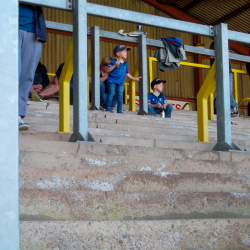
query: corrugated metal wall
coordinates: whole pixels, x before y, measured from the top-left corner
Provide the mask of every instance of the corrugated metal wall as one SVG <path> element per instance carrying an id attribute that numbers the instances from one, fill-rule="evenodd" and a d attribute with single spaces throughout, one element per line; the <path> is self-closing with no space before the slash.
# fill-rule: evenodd
<path id="1" fill-rule="evenodd" d="M 162 79 L 166 79 L 167 81 L 164 88 L 164 94 L 171 97 L 192 98 L 196 97 L 195 92 L 195 80 L 194 69 L 186 66 L 182 66 L 175 71 L 167 69 L 164 73 L 158 70 L 158 64 L 156 61 L 153 66 L 153 76 Z M 48 72 L 55 73 L 59 65 L 65 60 L 72 36 L 59 34 L 48 33 L 48 41 L 44 46 L 41 62 L 45 64 L 48 70 Z M 169 16 L 140 0 L 89 0 L 88 2 L 125 9 L 144 13 L 167 17 Z M 135 31 L 137 24 L 90 16 L 87 17 L 88 27 L 99 26 L 101 30 L 116 32 L 122 29 L 126 32 Z M 146 26 L 142 26 L 142 30 L 147 33 L 147 38 L 157 39 L 164 37 L 179 36 L 184 44 L 193 45 L 193 35 L 169 30 Z M 55 10 L 44 8 L 44 12 L 46 20 L 70 24 L 72 24 L 72 13 L 64 11 Z M 138 51 L 137 47 L 132 47 L 132 51 L 129 51 L 127 60 L 130 73 L 132 73 L 134 67 L 138 59 Z M 100 60 L 107 55 L 113 56 L 112 50 L 117 44 L 106 42 L 101 42 L 100 55 Z M 238 90 L 248 92 L 246 85 L 249 81 L 246 76 L 239 76 L 239 85 L 243 86 Z M 206 46 L 204 47 L 208 48 L 211 42 L 211 39 L 202 37 L 202 41 Z M 148 49 L 148 56 L 153 56 L 156 50 Z M 189 62 L 194 62 L 194 56 L 187 56 Z M 88 39 L 88 57 L 90 54 L 90 40 Z M 208 71 L 203 69 L 203 79 L 204 79 Z M 209 60 L 203 58 L 204 64 L 209 64 Z M 128 78 L 124 80 L 128 83 Z M 239 93 L 243 96 L 242 92 Z"/>
<path id="2" fill-rule="evenodd" d="M 154 63 L 154 77 L 162 78 L 167 80 L 165 86 L 164 93 L 168 96 L 188 98 L 191 97 L 195 97 L 194 76 L 194 72 L 193 68 L 183 66 L 175 71 L 167 69 L 165 73 L 158 71 L 158 63 Z M 48 72 L 55 73 L 60 63 L 64 62 L 72 37 L 67 35 L 64 35 L 48 33 L 48 41 L 45 45 L 41 59 L 41 62 L 45 64 L 48 70 Z M 170 17 L 160 11 L 140 0 L 121 0 L 117 1 L 111 0 L 90 0 L 88 2 L 125 9 L 150 14 L 166 17 Z M 124 32 L 128 32 L 136 30 L 137 24 L 126 22 L 118 21 L 90 16 L 88 16 L 88 27 L 99 26 L 101 30 L 106 30 L 114 32 L 118 32 L 120 29 L 124 29 Z M 146 26 L 142 26 L 142 30 L 147 33 L 147 38 L 158 39 L 161 37 L 174 36 L 180 36 L 184 44 L 193 44 L 193 35 L 162 29 Z M 44 12 L 46 20 L 72 24 L 72 14 L 69 12 L 54 10 L 44 8 Z M 129 52 L 127 60 L 130 73 L 132 73 L 134 67 L 138 59 L 138 51 L 137 47 L 132 47 L 132 51 Z M 106 42 L 101 42 L 100 55 L 100 60 L 105 56 L 109 55 L 113 56 L 112 50 L 117 44 Z M 148 56 L 154 56 L 155 50 L 148 49 Z M 90 40 L 88 40 L 88 57 L 90 53 Z M 188 56 L 188 61 L 193 62 L 193 56 Z M 128 78 L 124 80 L 128 82 Z"/>

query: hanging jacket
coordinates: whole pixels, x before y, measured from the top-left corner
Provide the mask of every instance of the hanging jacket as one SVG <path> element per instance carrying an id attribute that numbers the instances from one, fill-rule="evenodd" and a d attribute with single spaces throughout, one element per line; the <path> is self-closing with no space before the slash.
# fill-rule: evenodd
<path id="1" fill-rule="evenodd" d="M 35 27 L 36 39 L 41 42 L 43 43 L 46 42 L 46 25 L 45 20 L 42 9 L 41 7 L 36 7 L 34 10 L 34 15 Z"/>
<path id="2" fill-rule="evenodd" d="M 174 70 L 179 67 L 180 67 L 180 62 L 186 60 L 186 55 L 184 49 L 184 45 L 182 45 L 180 38 L 171 38 L 170 40 L 167 38 L 161 38 L 162 41 L 165 46 L 165 48 L 158 48 L 155 53 L 154 57 L 159 61 L 159 69 L 164 72 L 166 68 L 169 68 Z M 176 46 L 175 44 L 181 45 L 182 46 Z"/>

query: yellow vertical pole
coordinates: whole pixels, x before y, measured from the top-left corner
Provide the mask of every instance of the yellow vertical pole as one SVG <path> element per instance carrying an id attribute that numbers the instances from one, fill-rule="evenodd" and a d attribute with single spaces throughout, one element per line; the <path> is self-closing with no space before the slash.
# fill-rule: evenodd
<path id="1" fill-rule="evenodd" d="M 87 67 L 87 101 L 88 107 L 90 107 L 89 92 L 90 88 L 89 87 L 89 76 L 91 73 L 91 53 L 88 58 Z"/>
<path id="2" fill-rule="evenodd" d="M 208 131 L 208 99 L 211 93 L 215 93 L 214 92 L 216 88 L 215 71 L 215 62 L 214 62 L 212 67 L 209 72 L 197 96 L 197 110 L 198 130 L 198 141 L 201 142 L 209 142 Z"/>
<path id="3" fill-rule="evenodd" d="M 135 87 L 135 82 L 137 81 L 134 81 L 130 80 L 129 83 L 129 111 L 136 112 L 135 96 L 136 92 Z M 139 66 L 139 62 L 138 60 L 133 71 L 133 74 L 132 72 L 133 77 L 138 77 L 139 73 L 138 66 Z"/>
<path id="4" fill-rule="evenodd" d="M 125 104 L 128 104 L 127 99 L 127 92 L 129 83 L 124 83 L 125 91 L 125 95 L 124 93 L 125 97 Z"/>
<path id="5" fill-rule="evenodd" d="M 58 133 L 71 133 L 70 128 L 70 81 L 73 74 L 73 41 L 72 41 L 67 55 L 66 60 L 59 79 L 59 128 Z"/>
<path id="6" fill-rule="evenodd" d="M 208 120 L 214 120 L 214 102 L 213 93 L 211 93 L 208 98 Z"/>
<path id="7" fill-rule="evenodd" d="M 153 61 L 158 61 L 157 59 L 153 57 L 149 57 L 148 67 L 149 77 L 149 93 L 152 92 L 151 85 L 152 80 L 153 82 Z"/>
<path id="8" fill-rule="evenodd" d="M 238 92 L 237 77 L 237 72 L 235 72 L 233 73 L 234 79 L 234 89 L 235 93 L 234 98 L 236 103 L 238 104 Z"/>

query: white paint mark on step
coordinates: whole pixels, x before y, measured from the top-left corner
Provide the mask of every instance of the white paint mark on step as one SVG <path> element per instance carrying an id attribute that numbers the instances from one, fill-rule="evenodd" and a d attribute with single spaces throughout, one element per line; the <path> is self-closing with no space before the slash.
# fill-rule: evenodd
<path id="1" fill-rule="evenodd" d="M 92 182 L 88 182 L 84 180 L 80 183 L 80 184 L 85 187 L 89 188 L 93 190 L 102 191 L 114 191 L 114 186 L 112 183 L 105 181 L 107 182 L 101 182 L 97 180 Z"/>

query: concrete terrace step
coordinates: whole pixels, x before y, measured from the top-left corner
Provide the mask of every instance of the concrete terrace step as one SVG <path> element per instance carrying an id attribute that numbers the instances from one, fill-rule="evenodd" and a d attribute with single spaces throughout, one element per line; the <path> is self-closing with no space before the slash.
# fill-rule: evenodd
<path id="1" fill-rule="evenodd" d="M 94 124 L 95 128 L 89 128 L 90 132 L 97 142 L 101 141 L 109 144 L 126 145 L 148 146 L 153 147 L 153 146 L 166 148 L 170 147 L 177 148 L 181 148 L 186 147 L 185 142 L 191 142 L 190 149 L 196 149 L 198 144 L 201 150 L 211 150 L 216 142 L 216 133 L 213 138 L 210 133 L 210 144 L 204 143 L 195 144 L 198 140 L 196 131 L 183 130 L 175 129 L 176 128 L 169 129 L 165 128 L 160 130 L 155 133 L 152 133 L 152 127 L 143 127 L 143 128 L 136 126 L 130 127 L 132 126 L 126 126 L 127 130 L 119 130 L 117 128 L 124 129 L 124 125 L 116 127 L 116 124 L 112 125 L 103 123 L 104 124 Z M 58 130 L 59 125 L 53 124 L 53 122 L 49 122 L 48 124 L 33 123 L 29 123 L 30 129 L 27 131 L 20 131 L 19 135 L 25 137 L 26 139 L 49 140 L 47 141 L 56 140 L 62 140 L 63 137 L 66 142 L 70 137 L 70 135 L 66 136 L 61 136 L 63 135 L 59 133 L 58 135 L 52 134 Z M 239 146 L 243 150 L 250 151 L 250 139 L 248 138 L 248 134 L 244 133 L 242 134 L 232 134 L 232 142 Z M 102 129 L 98 127 L 110 128 L 108 129 Z M 73 131 L 73 127 L 71 124 L 71 131 Z M 137 132 L 142 130 L 147 132 Z M 89 126 L 94 125 L 91 122 Z M 134 131 L 135 128 L 139 131 Z M 114 131 L 110 129 L 115 128 Z M 181 140 L 183 143 L 179 144 Z M 50 134 L 52 137 L 48 137 Z"/>
<path id="2" fill-rule="evenodd" d="M 149 155 L 147 156 L 128 156 L 125 154 L 124 156 L 108 154 L 104 155 L 101 151 L 99 155 L 98 152 L 90 154 L 82 153 L 68 153 L 64 151 L 58 152 L 42 152 L 20 151 L 20 167 L 44 169 L 57 170 L 95 170 L 99 172 L 111 170 L 121 174 L 124 173 L 128 173 L 132 171 L 143 171 L 166 172 L 174 173 L 183 172 L 213 173 L 234 174 L 250 174 L 249 164 L 248 160 L 242 162 L 238 161 L 231 161 L 227 158 L 223 158 L 223 154 L 217 158 L 218 155 L 212 155 L 208 161 L 209 155 L 201 152 L 195 156 L 183 154 L 177 150 L 168 150 L 163 156 L 159 156 L 155 158 Z"/>
<path id="3" fill-rule="evenodd" d="M 242 192 L 240 193 L 250 192 L 250 175 L 246 174 L 222 174 L 214 173 L 182 172 L 174 173 L 154 171 L 131 171 L 126 173 L 120 173 L 113 169 L 103 171 L 85 170 L 73 170 L 69 169 L 65 170 L 52 169 L 45 169 L 21 167 L 19 173 L 19 189 L 33 189 L 56 190 L 85 190 L 90 191 L 94 190 L 107 191 L 140 192 Z"/>
<path id="4" fill-rule="evenodd" d="M 112 114 L 100 111 L 89 111 L 89 120 L 90 126 L 96 127 L 99 123 L 112 124 L 116 124 L 125 127 L 129 127 L 133 126 L 133 129 L 145 127 L 152 127 L 153 122 L 154 127 L 171 130 L 176 129 L 180 131 L 178 132 L 185 135 L 184 131 L 196 131 L 196 132 L 192 133 L 197 135 L 197 122 L 196 120 L 179 119 L 177 120 L 173 118 L 171 119 L 165 119 L 149 116 L 143 117 L 134 115 L 131 111 L 129 114 L 122 115 L 118 114 Z M 45 113 L 40 113 L 43 111 L 35 111 L 39 113 L 35 114 L 32 111 L 25 121 L 31 124 L 44 124 L 49 125 L 53 124 L 56 126 L 53 132 L 57 130 L 59 122 L 58 119 L 58 114 L 51 114 L 50 110 Z M 232 125 L 232 133 L 234 137 L 233 139 L 238 139 L 238 136 L 242 136 L 239 139 L 244 139 L 244 137 L 250 139 L 250 131 L 248 128 L 249 123 L 244 124 L 238 123 L 236 125 Z M 211 121 L 209 126 L 210 136 L 215 137 L 217 136 L 216 131 L 216 121 Z M 49 117 L 54 119 L 53 121 L 45 120 Z M 127 121 L 132 121 L 129 123 L 125 122 Z M 71 120 L 71 125 L 73 124 Z"/>
<path id="5" fill-rule="evenodd" d="M 167 250 L 178 249 L 208 249 L 212 250 L 225 249 L 230 249 L 245 250 L 250 248 L 249 233 L 250 219 L 216 219 L 214 220 L 211 219 L 207 220 L 187 220 L 165 221 L 115 221 L 93 222 L 20 222 L 20 249 L 38 250 L 45 249 L 51 250 L 60 249 L 66 250 L 67 249 L 148 249 Z"/>
<path id="6" fill-rule="evenodd" d="M 178 219 L 196 219 L 219 218 L 250 218 L 250 193 L 200 193 L 157 193 L 159 192 L 137 193 L 106 191 L 85 191 L 77 190 L 73 191 L 29 190 L 20 190 L 20 221 L 42 221 L 64 220 L 83 221 L 120 220 L 155 220 Z"/>
<path id="7" fill-rule="evenodd" d="M 139 157 L 150 157 L 153 159 L 161 158 L 162 159 L 168 159 L 199 160 L 222 161 L 229 161 L 236 162 L 249 163 L 250 159 L 250 154 L 246 153 L 236 152 L 229 152 L 207 151 L 196 150 L 182 149 L 167 149 L 157 148 L 129 146 L 109 145 L 94 143 L 77 143 L 63 142 L 63 141 L 59 143 L 55 141 L 46 142 L 48 141 L 39 141 L 39 143 L 35 140 L 25 140 L 25 138 L 20 138 L 19 142 L 19 146 L 20 152 L 26 153 L 31 152 L 47 153 L 52 154 L 54 153 L 67 156 L 71 155 L 75 157 L 83 155 L 88 155 L 91 157 L 97 155 L 103 157 Z"/>

